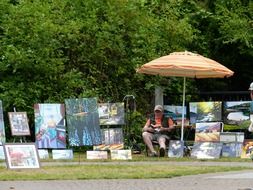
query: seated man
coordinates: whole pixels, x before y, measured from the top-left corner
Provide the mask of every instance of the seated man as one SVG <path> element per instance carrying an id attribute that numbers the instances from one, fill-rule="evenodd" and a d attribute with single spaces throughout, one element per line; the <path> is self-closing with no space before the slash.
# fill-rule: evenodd
<path id="1" fill-rule="evenodd" d="M 142 134 L 144 142 L 147 146 L 151 153 L 151 156 L 157 156 L 157 152 L 155 151 L 153 146 L 152 141 L 156 141 L 158 142 L 160 147 L 159 152 L 159 156 L 164 158 L 165 154 L 166 146 L 166 141 L 171 139 L 170 138 L 170 134 L 175 128 L 174 124 L 172 119 L 164 116 L 163 107 L 160 105 L 156 105 L 154 110 L 154 114 L 151 114 L 150 118 L 147 121 L 142 131 L 144 132 Z"/>

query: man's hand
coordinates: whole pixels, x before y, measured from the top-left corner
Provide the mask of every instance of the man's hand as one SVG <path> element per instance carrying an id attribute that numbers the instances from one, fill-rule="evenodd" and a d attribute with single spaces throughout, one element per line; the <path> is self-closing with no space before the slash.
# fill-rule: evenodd
<path id="1" fill-rule="evenodd" d="M 149 127 L 149 128 L 146 129 L 147 132 L 154 133 L 156 131 L 154 129 Z"/>

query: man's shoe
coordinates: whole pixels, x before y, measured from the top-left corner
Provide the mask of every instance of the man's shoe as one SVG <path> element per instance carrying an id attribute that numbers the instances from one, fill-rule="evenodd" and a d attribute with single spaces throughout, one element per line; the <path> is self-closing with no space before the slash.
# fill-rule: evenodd
<path id="1" fill-rule="evenodd" d="M 162 146 L 162 149 L 161 147 L 159 151 L 160 157 L 164 157 L 165 155 L 165 150 Z"/>
<path id="2" fill-rule="evenodd" d="M 157 153 L 155 152 L 153 152 L 149 155 L 152 157 L 157 157 Z"/>

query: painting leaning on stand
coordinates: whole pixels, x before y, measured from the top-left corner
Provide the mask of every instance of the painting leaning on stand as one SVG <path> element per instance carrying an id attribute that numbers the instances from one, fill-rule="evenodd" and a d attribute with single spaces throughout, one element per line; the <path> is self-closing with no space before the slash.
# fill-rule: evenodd
<path id="1" fill-rule="evenodd" d="M 253 82 L 251 83 L 249 88 L 250 92 L 251 101 L 253 101 Z M 249 132 L 253 132 L 253 120 L 251 117 L 251 122 L 249 127 L 248 130 Z"/>

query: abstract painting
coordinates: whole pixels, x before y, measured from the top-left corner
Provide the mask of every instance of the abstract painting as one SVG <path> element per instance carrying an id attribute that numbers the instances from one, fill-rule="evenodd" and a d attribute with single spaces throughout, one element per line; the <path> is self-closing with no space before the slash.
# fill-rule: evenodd
<path id="1" fill-rule="evenodd" d="M 102 143 L 101 136 L 101 132 L 99 122 L 99 116 L 98 112 L 97 99 L 95 98 L 82 98 L 78 99 L 65 99 L 66 111 L 67 127 L 68 131 L 68 135 L 69 145 L 72 146 L 97 145 Z"/>
<path id="2" fill-rule="evenodd" d="M 34 106 L 35 118 L 35 131 L 36 143 L 38 148 L 66 148 L 66 135 L 65 114 L 65 109 L 64 104 L 35 104 Z"/>
<path id="3" fill-rule="evenodd" d="M 242 148 L 241 158 L 248 158 L 253 159 L 253 140 L 251 139 L 245 139 L 243 143 Z"/>
<path id="4" fill-rule="evenodd" d="M 179 140 L 170 140 L 169 144 L 168 157 L 174 157 L 178 158 L 183 157 L 184 153 L 184 142 Z"/>

